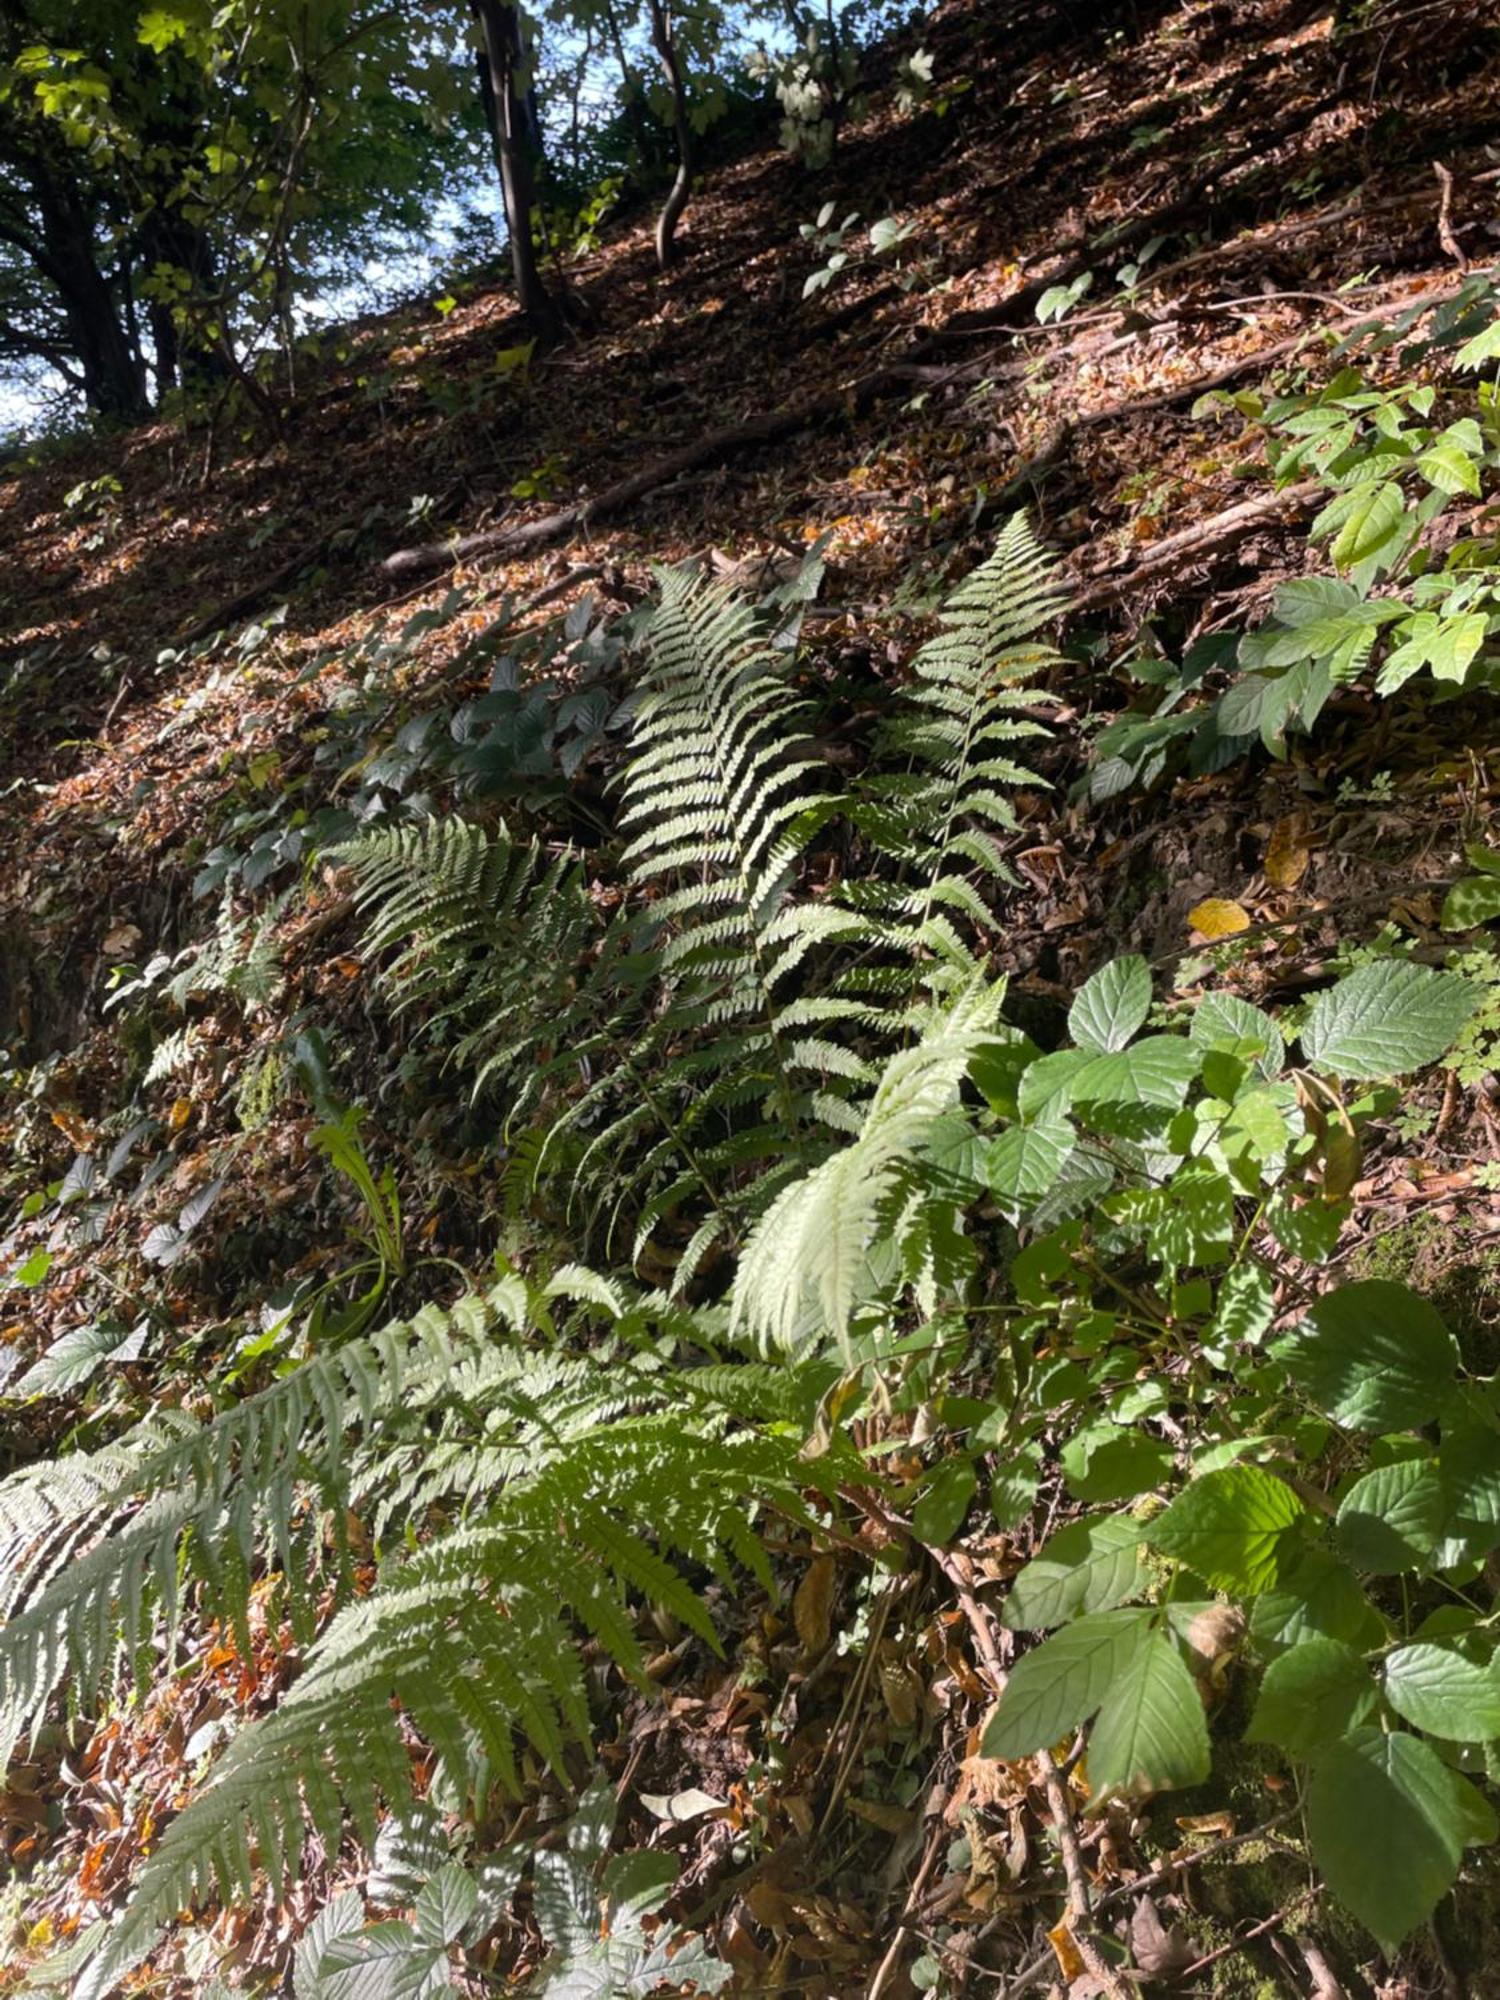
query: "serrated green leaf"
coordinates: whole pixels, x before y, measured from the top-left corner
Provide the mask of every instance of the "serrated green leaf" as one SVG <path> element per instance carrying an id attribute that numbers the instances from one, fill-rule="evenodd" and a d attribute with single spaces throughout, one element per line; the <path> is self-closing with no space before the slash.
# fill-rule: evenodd
<path id="1" fill-rule="evenodd" d="M 1075 1044 L 1102 1053 L 1123 1050 L 1146 1021 L 1151 1005 L 1152 985 L 1149 967 L 1143 958 L 1133 955 L 1111 961 L 1090 977 L 1074 999 L 1068 1018 L 1069 1031 Z"/>
<path id="2" fill-rule="evenodd" d="M 1254 1595 L 1276 1584 L 1290 1534 L 1306 1516 L 1306 1507 L 1286 1485 L 1256 1466 L 1232 1465 L 1207 1473 L 1190 1483 L 1166 1511 L 1148 1526 L 1147 1534 L 1152 1546 L 1189 1567 L 1213 1588 Z"/>
<path id="3" fill-rule="evenodd" d="M 1147 1575 L 1140 1559 L 1141 1525 L 1128 1516 L 1111 1515 L 1073 1522 L 1050 1536 L 1036 1557 L 1019 1572 L 1000 1611 L 1001 1623 L 1013 1630 L 1039 1630 L 1061 1625 L 1079 1612 L 1090 1613 L 1108 1610 L 1143 1591 Z"/>
<path id="4" fill-rule="evenodd" d="M 1228 993 L 1209 993 L 1195 1009 L 1189 1027 L 1189 1039 L 1204 1049 L 1224 1052 L 1256 1065 L 1266 1077 L 1278 1076 L 1285 1063 L 1285 1043 L 1275 1020 L 1254 1005 Z"/>
<path id="5" fill-rule="evenodd" d="M 1443 1764 L 1430 1747 L 1411 1735 L 1365 1728 L 1333 1746 L 1317 1762 L 1307 1791 L 1307 1817 L 1313 1857 L 1333 1893 L 1372 1933 L 1388 1953 L 1427 1918 L 1455 1879 L 1464 1847 L 1480 1820 L 1470 1818 L 1466 1782 Z"/>
<path id="6" fill-rule="evenodd" d="M 1318 1408 L 1341 1424 L 1371 1433 L 1410 1428 L 1435 1419 L 1455 1388 L 1457 1344 L 1433 1305 L 1394 1280 L 1369 1279 L 1338 1288 L 1319 1299 L 1295 1328 L 1275 1343 L 1272 1351 Z"/>
<path id="7" fill-rule="evenodd" d="M 423 1888 L 413 1908 L 415 1927 L 420 1937 L 428 1944 L 447 1947 L 459 1938 L 477 1906 L 477 1887 L 467 1871 L 455 1862 L 444 1865 Z"/>
<path id="8" fill-rule="evenodd" d="M 1478 467 L 1456 439 L 1444 434 L 1416 460 L 1416 469 L 1429 484 L 1447 495 L 1469 494 L 1478 499 L 1481 491 Z"/>
<path id="9" fill-rule="evenodd" d="M 1463 977 L 1401 960 L 1382 960 L 1359 969 L 1315 998 L 1300 1040 L 1309 1063 L 1345 1078 L 1370 1080 L 1407 1074 L 1442 1057 L 1478 1006 L 1479 994 Z"/>
<path id="10" fill-rule="evenodd" d="M 1407 1459 L 1376 1468 L 1357 1481 L 1343 1499 L 1335 1521 L 1339 1548 L 1356 1568 L 1376 1574 L 1393 1574 L 1426 1567 L 1444 1532 L 1447 1501 L 1436 1465 L 1420 1459 Z"/>
<path id="11" fill-rule="evenodd" d="M 1146 1038 L 1125 1050 L 1093 1056 L 1070 1079 L 1071 1100 L 1078 1105 L 1141 1105 L 1174 1108 L 1181 1104 L 1201 1065 L 1201 1053 L 1182 1037 L 1165 1035 Z"/>
<path id="12" fill-rule="evenodd" d="M 1455 365 L 1462 369 L 1477 369 L 1500 357 L 1500 316 L 1462 345 L 1455 356 Z"/>
<path id="13" fill-rule="evenodd" d="M 1151 1641 L 1153 1612 L 1126 1607 L 1088 1615 L 1063 1628 L 1017 1663 L 983 1735 L 983 1755 L 1014 1760 L 1050 1746 L 1094 1714 L 1137 1652 Z"/>
<path id="14" fill-rule="evenodd" d="M 1451 1648 L 1423 1641 L 1397 1648 L 1385 1661 L 1384 1684 L 1386 1697 L 1398 1714 L 1421 1730 L 1450 1740 L 1479 1741 L 1500 1737 L 1500 1680 L 1492 1660 L 1480 1665 Z"/>
<path id="15" fill-rule="evenodd" d="M 1351 1647 L 1330 1638 L 1312 1637 L 1280 1654 L 1266 1670 L 1246 1740 L 1276 1745 L 1305 1760 L 1367 1718 L 1377 1705 L 1378 1693 L 1366 1664 Z"/>
<path id="16" fill-rule="evenodd" d="M 1250 1615 L 1250 1635 L 1260 1652 L 1272 1655 L 1315 1636 L 1338 1640 L 1360 1651 L 1380 1645 L 1386 1629 L 1349 1565 L 1325 1549 L 1311 1548 L 1302 1552 L 1284 1570 L 1275 1589 L 1255 1598 Z"/>
<path id="17" fill-rule="evenodd" d="M 1045 1193 L 1053 1184 L 1076 1140 L 1067 1119 L 1050 1106 L 1034 1125 L 1014 1125 L 985 1146 L 982 1158 L 983 1181 L 997 1197 L 1008 1204 L 1023 1204 Z"/>
<path id="18" fill-rule="evenodd" d="M 1141 1793 L 1201 1783 L 1209 1774 L 1211 1758 L 1202 1698 L 1195 1681 L 1172 1640 L 1164 1633 L 1154 1631 L 1120 1666 L 1091 1731 L 1088 1749 L 1089 1782 L 1095 1797 L 1114 1792 Z"/>
<path id="19" fill-rule="evenodd" d="M 1061 1455 L 1065 1481 L 1074 1498 L 1095 1504 L 1130 1499 L 1159 1485 L 1172 1471 L 1174 1457 L 1171 1448 L 1140 1431 L 1103 1422 L 1078 1433 L 1065 1444 Z"/>
<path id="20" fill-rule="evenodd" d="M 1265 1268 L 1254 1261 L 1233 1265 L 1226 1273 L 1220 1285 L 1214 1315 L 1208 1329 L 1208 1339 L 1214 1343 L 1227 1342 L 1256 1345 L 1271 1325 L 1275 1309 L 1273 1281 Z"/>

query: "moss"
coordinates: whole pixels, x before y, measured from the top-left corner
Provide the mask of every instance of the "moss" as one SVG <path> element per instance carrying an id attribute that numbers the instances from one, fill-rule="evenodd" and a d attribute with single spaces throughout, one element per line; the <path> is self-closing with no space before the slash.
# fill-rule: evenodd
<path id="1" fill-rule="evenodd" d="M 1362 1278 L 1386 1278 L 1406 1285 L 1430 1300 L 1453 1329 L 1468 1371 L 1486 1376 L 1500 1371 L 1500 1249 L 1470 1224 L 1423 1215 L 1364 1243 L 1351 1260 L 1352 1275 Z"/>

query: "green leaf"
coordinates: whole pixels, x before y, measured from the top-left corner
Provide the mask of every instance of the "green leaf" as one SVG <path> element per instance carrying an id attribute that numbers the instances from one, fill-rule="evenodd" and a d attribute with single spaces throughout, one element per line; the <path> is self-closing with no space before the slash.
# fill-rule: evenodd
<path id="1" fill-rule="evenodd" d="M 1480 1665 L 1448 1647 L 1420 1641 L 1397 1649 L 1385 1661 L 1385 1695 L 1398 1714 L 1416 1727 L 1437 1736 L 1458 1741 L 1478 1741 L 1500 1737 L 1500 1680 L 1493 1660 Z"/>
<path id="2" fill-rule="evenodd" d="M 1153 994 L 1150 970 L 1144 958 L 1133 955 L 1111 961 L 1090 977 L 1074 999 L 1068 1018 L 1068 1028 L 1075 1043 L 1101 1053 L 1123 1050 L 1147 1020 Z"/>
<path id="3" fill-rule="evenodd" d="M 962 1525 L 976 1490 L 977 1480 L 974 1465 L 968 1457 L 956 1456 L 944 1460 L 933 1470 L 913 1510 L 912 1525 L 918 1540 L 929 1546 L 942 1546 L 950 1541 Z"/>
<path id="4" fill-rule="evenodd" d="M 1393 1280 L 1370 1279 L 1343 1286 L 1319 1299 L 1296 1328 L 1275 1343 L 1272 1352 L 1321 1411 L 1347 1427 L 1375 1433 L 1414 1427 L 1435 1419 L 1456 1386 L 1457 1345 L 1441 1317 L 1429 1302 Z"/>
<path id="5" fill-rule="evenodd" d="M 137 1356 L 145 1330 L 144 1323 L 133 1329 L 118 1321 L 106 1320 L 72 1329 L 56 1341 L 7 1393 L 14 1396 L 57 1393 L 87 1381 L 107 1359 L 123 1348 L 121 1360 Z"/>
<path id="6" fill-rule="evenodd" d="M 1479 996 L 1471 984 L 1458 975 L 1393 958 L 1364 966 L 1315 998 L 1300 1039 L 1309 1062 L 1342 1077 L 1365 1080 L 1404 1075 L 1442 1057 L 1478 1006 Z"/>
<path id="7" fill-rule="evenodd" d="M 1447 1512 L 1447 1499 L 1436 1465 L 1420 1459 L 1408 1459 L 1381 1466 L 1363 1476 L 1347 1493 L 1337 1512 L 1336 1529 L 1340 1549 L 1357 1568 L 1375 1574 L 1393 1574 L 1426 1567 L 1442 1536 Z"/>
<path id="8" fill-rule="evenodd" d="M 138 25 L 137 40 L 157 53 L 162 53 L 176 42 L 188 37 L 191 25 L 185 18 L 161 8 L 153 8 L 143 14 Z"/>
<path id="9" fill-rule="evenodd" d="M 32 1253 L 9 1274 L 9 1282 L 28 1287 L 39 1285 L 46 1277 L 54 1260 L 52 1253 L 44 1249 L 38 1249 Z"/>
<path id="10" fill-rule="evenodd" d="M 1416 460 L 1416 469 L 1429 484 L 1448 495 L 1469 494 L 1478 499 L 1481 490 L 1478 467 L 1456 439 L 1445 432 Z"/>
<path id="11" fill-rule="evenodd" d="M 1202 1699 L 1196 1683 L 1171 1638 L 1154 1630 L 1120 1666 L 1090 1734 L 1087 1773 L 1095 1797 L 1112 1792 L 1147 1792 L 1201 1783 L 1209 1775 L 1211 1758 Z"/>
<path id="12" fill-rule="evenodd" d="M 1500 876 L 1488 874 L 1460 879 L 1450 890 L 1443 904 L 1440 921 L 1443 928 L 1449 930 L 1467 930 L 1492 921 L 1500 915 Z"/>
<path id="13" fill-rule="evenodd" d="M 1013 1760 L 1049 1747 L 1095 1713 L 1136 1654 L 1153 1640 L 1151 1610 L 1124 1607 L 1082 1617 L 1024 1656 L 1015 1667 L 985 1731 L 981 1747 L 983 1755 Z"/>
<path id="14" fill-rule="evenodd" d="M 1480 1822 L 1470 1821 L 1466 1782 L 1444 1765 L 1430 1747 L 1411 1735 L 1366 1728 L 1339 1742 L 1319 1759 L 1308 1787 L 1306 1805 L 1313 1857 L 1333 1893 L 1390 1952 L 1429 1916 L 1456 1877 L 1464 1846 Z"/>
<path id="15" fill-rule="evenodd" d="M 1146 1531 L 1153 1546 L 1190 1567 L 1213 1588 L 1253 1595 L 1272 1587 L 1278 1581 L 1286 1537 L 1306 1517 L 1306 1507 L 1288 1487 L 1268 1473 L 1254 1466 L 1233 1465 L 1208 1473 L 1193 1481 Z"/>
<path id="16" fill-rule="evenodd" d="M 1301 1760 L 1308 1758 L 1367 1718 L 1377 1705 L 1378 1693 L 1366 1664 L 1351 1647 L 1329 1638 L 1312 1637 L 1281 1654 L 1267 1668 L 1247 1734 L 1247 1741 L 1275 1744 Z"/>
<path id="17" fill-rule="evenodd" d="M 1394 480 L 1369 484 L 1357 490 L 1356 500 L 1331 548 L 1332 560 L 1339 569 L 1349 569 L 1377 554 L 1400 535 L 1406 519 L 1405 504 L 1399 483 Z"/>
<path id="18" fill-rule="evenodd" d="M 996 1464 L 990 1475 L 990 1502 L 995 1526 L 1002 1531 L 1014 1529 L 1026 1519 L 1035 1504 L 1040 1482 L 1041 1454 L 1039 1447 L 1033 1443 L 1022 1446 L 1004 1464 Z M 1062 1620 L 1043 1620 L 1043 1624 L 1057 1623 Z"/>
<path id="19" fill-rule="evenodd" d="M 1272 1654 L 1317 1636 L 1338 1640 L 1360 1651 L 1380 1645 L 1386 1629 L 1349 1565 L 1325 1549 L 1311 1548 L 1301 1553 L 1283 1572 L 1276 1589 L 1256 1598 L 1250 1614 L 1250 1634 L 1259 1651 Z"/>
<path id="20" fill-rule="evenodd" d="M 1490 325 L 1465 343 L 1458 351 L 1455 357 L 1455 364 L 1462 369 L 1476 369 L 1500 357 L 1500 317 L 1496 317 Z"/>
<path id="21" fill-rule="evenodd" d="M 1271 1325 L 1275 1308 L 1273 1283 L 1269 1273 L 1255 1261 L 1233 1265 L 1226 1273 L 1220 1285 L 1214 1316 L 1207 1331 L 1210 1342 L 1231 1342 L 1249 1345 L 1257 1344 Z"/>
<path id="22" fill-rule="evenodd" d="M 1109 1515 L 1072 1522 L 1049 1537 L 1036 1557 L 1019 1572 L 1000 1611 L 1001 1623 L 1012 1630 L 1038 1630 L 1059 1626 L 1079 1612 L 1092 1613 L 1109 1609 L 1143 1591 L 1147 1576 L 1139 1556 L 1141 1525 L 1129 1516 Z"/>
<path id="23" fill-rule="evenodd" d="M 1076 1104 L 1125 1104 L 1175 1108 L 1181 1104 L 1201 1065 L 1201 1053 L 1182 1037 L 1163 1035 L 1150 1037 L 1123 1051 L 1097 1055 L 1088 1061 L 1071 1080 L 1071 1099 Z"/>
<path id="24" fill-rule="evenodd" d="M 1204 1050 L 1216 1050 L 1255 1064 L 1267 1078 L 1278 1076 L 1285 1063 L 1285 1042 L 1274 1020 L 1254 1005 L 1228 993 L 1209 993 L 1194 1011 L 1189 1029 L 1189 1038 Z"/>
<path id="25" fill-rule="evenodd" d="M 413 1913 L 416 1930 L 423 1940 L 431 1945 L 448 1946 L 457 1941 L 474 1912 L 478 1898 L 476 1885 L 466 1870 L 456 1863 L 450 1862 L 442 1867 L 424 1887 L 414 1906 Z"/>
<path id="26" fill-rule="evenodd" d="M 1015 1125 L 984 1146 L 983 1173 L 986 1184 L 997 1197 L 1010 1204 L 1029 1202 L 1048 1191 L 1073 1148 L 1075 1136 L 1065 1117 L 1050 1106 L 1034 1125 Z"/>
<path id="27" fill-rule="evenodd" d="M 1066 1485 L 1075 1498 L 1088 1503 L 1105 1503 L 1132 1498 L 1159 1485 L 1172 1471 L 1175 1456 L 1169 1447 L 1142 1432 L 1104 1422 L 1077 1433 L 1064 1445 L 1061 1457 Z"/>

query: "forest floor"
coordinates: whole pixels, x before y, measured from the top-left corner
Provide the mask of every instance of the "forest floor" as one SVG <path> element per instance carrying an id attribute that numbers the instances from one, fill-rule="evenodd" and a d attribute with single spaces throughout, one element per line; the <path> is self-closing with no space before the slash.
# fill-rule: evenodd
<path id="1" fill-rule="evenodd" d="M 905 116 L 878 102 L 814 177 L 768 146 L 713 174 L 688 210 L 680 269 L 658 275 L 643 215 L 568 270 L 590 329 L 529 360 L 504 291 L 479 287 L 342 329 L 301 361 L 280 423 L 200 418 L 40 447 L 0 474 L 0 1052 L 0 1273 L 48 1246 L 36 1195 L 127 1128 L 160 1164 L 129 1200 L 101 1199 L 89 1239 L 60 1240 L 44 1285 L 0 1282 L 0 1387 L 97 1312 L 101 1288 L 170 1330 L 169 1359 L 115 1363 L 110 1397 L 195 1402 L 195 1363 L 270 1270 L 290 1275 L 341 1255 L 350 1221 L 306 1141 L 315 1117 L 294 1094 L 251 1120 L 245 1105 L 264 1055 L 313 1013 L 350 1050 L 399 1051 L 337 870 L 298 871 L 317 815 L 432 782 L 421 746 L 492 683 L 466 650 L 498 614 L 514 620 L 522 672 L 587 681 L 590 620 L 646 596 L 652 565 L 695 558 L 755 589 L 823 540 L 828 570 L 806 626 L 802 672 L 819 683 L 825 754 L 855 758 L 943 593 L 1020 504 L 1065 556 L 1079 600 L 1039 767 L 1051 787 L 1026 793 L 994 955 L 1038 1033 L 1096 965 L 1134 949 L 1190 995 L 1210 948 L 1188 918 L 1207 898 L 1235 904 L 1248 924 L 1215 958 L 1249 999 L 1292 997 L 1388 922 L 1443 956 L 1437 909 L 1495 795 L 1493 703 L 1345 697 L 1289 755 L 1089 798 L 1094 739 L 1142 695 L 1127 667 L 1248 621 L 1305 561 L 1306 511 L 1271 499 L 1261 432 L 1205 390 L 1328 375 L 1331 338 L 1454 290 L 1500 251 L 1500 12 L 1482 4 L 1384 6 L 1335 39 L 1332 8 L 1290 0 L 1013 8 L 947 0 L 923 35 L 952 106 Z M 836 1647 L 814 1686 L 788 1613 L 749 1592 L 729 1665 L 666 1649 L 659 1708 L 623 1715 L 604 1765 L 635 1793 L 741 1796 L 770 1718 L 791 1708 L 779 1836 L 744 1882 L 725 1876 L 732 1814 L 675 1827 L 685 1910 L 736 1911 L 727 1940 L 746 1992 L 870 1993 L 897 1927 L 965 1936 L 972 1993 L 1014 1992 L 1058 1906 L 1040 1856 L 1044 1810 L 974 1754 L 975 1676 L 955 1606 L 934 1589 L 884 1644 L 876 1696 Z M 1135 1937 L 1182 1992 L 1500 1994 L 1500 1904 L 1490 1863 L 1394 1968 L 1301 1893 L 1300 1860 L 1269 1842 L 1154 1877 L 1144 1903 L 1119 1891 L 1184 1843 L 1220 1840 L 1275 1808 L 1258 1777 L 1091 1828 L 1088 1867 Z M 0 1992 L 120 1895 L 155 1830 L 189 1793 L 220 1719 L 266 1707 L 289 1666 L 213 1632 L 174 1678 L 16 1772 L 1 1797 Z M 1475 947 L 1495 996 L 1467 1053 L 1372 1160 L 1339 1256 L 1353 1268 L 1413 1271 L 1486 1339 L 1500 1326 L 1500 1083 L 1500 958 Z M 428 1249 L 477 1266 L 505 1227 L 491 1139 L 459 1101 L 412 1119 L 375 1105 L 366 1135 Z M 271 970 L 192 1008 L 169 1059 L 116 1033 L 110 999 L 218 922 L 256 931 Z M 291 1941 L 342 1875 L 337 1856 L 285 1906 L 206 1913 L 153 1960 L 144 1990 L 197 1993 L 203 1934 L 248 1983 L 282 1977 Z M 803 282 L 822 260 L 798 231 L 827 203 L 866 226 L 889 213 L 912 225 L 897 258 L 855 260 L 809 300 Z M 0 1451 L 9 1465 L 55 1447 L 81 1415 L 67 1400 L 0 1402 Z M 216 1182 L 212 1254 L 153 1264 L 148 1232 Z M 585 840 L 612 763 L 608 732 L 589 742 L 567 809 Z M 982 1533 L 966 1549 L 980 1579 L 1013 1574 L 1028 1549 Z M 855 1819 L 830 1838 L 826 1759 L 836 1740 Z M 902 1777 L 904 1805 L 863 1801 L 861 1775 L 881 1763 Z M 1039 324 L 1038 300 L 1089 275 L 1065 319 Z M 667 475 L 614 505 L 610 488 L 661 465 Z M 858 1752 L 836 1735 L 862 1699 Z M 1286 1917 L 1242 1946 L 1236 1924 Z M 880 1990 L 913 1992 L 904 1963 Z M 593 499 L 583 519 L 534 525 Z"/>

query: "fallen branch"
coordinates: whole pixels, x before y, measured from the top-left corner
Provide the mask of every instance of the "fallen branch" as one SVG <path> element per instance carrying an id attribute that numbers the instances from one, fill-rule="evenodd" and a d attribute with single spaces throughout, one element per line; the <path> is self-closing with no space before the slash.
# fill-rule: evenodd
<path id="1" fill-rule="evenodd" d="M 763 413 L 738 425 L 722 428 L 674 451 L 583 501 L 531 522 L 396 551 L 380 566 L 387 576 L 401 576 L 423 570 L 447 568 L 479 556 L 521 554 L 587 528 L 679 476 L 746 450 L 772 444 L 787 436 L 862 409 L 902 379 L 895 370 L 882 368 L 852 383 L 790 408 Z"/>
<path id="2" fill-rule="evenodd" d="M 1308 481 L 1286 489 L 1247 500 L 1158 541 L 1143 558 L 1117 576 L 1088 579 L 1072 599 L 1072 610 L 1089 610 L 1109 605 L 1149 583 L 1176 573 L 1193 561 L 1220 554 L 1262 526 L 1290 523 L 1312 512 L 1326 494 L 1320 482 Z"/>

